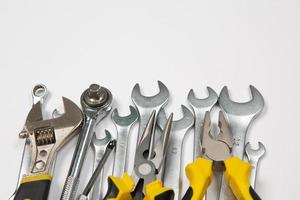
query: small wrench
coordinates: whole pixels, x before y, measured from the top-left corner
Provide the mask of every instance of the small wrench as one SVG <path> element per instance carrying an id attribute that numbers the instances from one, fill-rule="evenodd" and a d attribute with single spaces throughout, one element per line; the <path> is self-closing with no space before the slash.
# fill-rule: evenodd
<path id="1" fill-rule="evenodd" d="M 127 148 L 129 137 L 131 127 L 135 124 L 138 118 L 138 114 L 134 107 L 129 105 L 130 113 L 128 116 L 120 116 L 117 109 L 114 109 L 111 116 L 112 120 L 114 123 L 116 127 L 117 131 L 117 141 L 116 152 L 114 162 L 113 172 L 113 176 L 120 177 L 127 171 Z"/>
<path id="2" fill-rule="evenodd" d="M 182 147 L 183 141 L 188 131 L 194 124 L 194 117 L 192 112 L 186 107 L 183 104 L 181 107 L 182 109 L 183 117 L 175 122 L 174 120 L 171 130 L 170 137 L 167 150 L 164 172 L 164 187 L 168 187 L 173 189 L 175 193 L 174 200 L 177 200 L 181 198 L 181 187 L 182 183 L 181 176 L 181 161 Z M 163 109 L 158 116 L 158 123 L 160 128 L 163 128 L 167 121 L 166 115 Z"/>
<path id="3" fill-rule="evenodd" d="M 215 104 L 216 104 L 218 100 L 218 96 L 216 92 L 211 88 L 207 86 L 208 96 L 208 97 L 204 99 L 197 99 L 195 95 L 193 89 L 191 89 L 188 95 L 188 101 L 192 108 L 194 113 L 195 119 L 194 143 L 194 151 L 193 158 L 195 159 L 202 156 L 202 150 L 201 152 L 202 147 L 201 143 L 203 124 L 204 118 L 206 111 L 210 111 Z"/>
<path id="4" fill-rule="evenodd" d="M 90 145 L 95 126 L 105 117 L 107 116 L 111 109 L 112 99 L 111 92 L 107 89 L 96 84 L 92 84 L 87 90 L 85 90 L 81 96 L 81 101 L 82 107 L 85 117 L 85 122 L 82 131 L 78 140 L 76 148 L 74 152 L 73 157 L 67 177 L 61 197 L 61 200 L 74 200 L 76 195 L 77 190 L 79 183 L 81 171 L 87 152 L 88 148 Z"/>
<path id="5" fill-rule="evenodd" d="M 91 144 L 92 149 L 94 153 L 94 157 L 93 170 L 94 172 L 97 167 L 104 154 L 107 144 L 112 140 L 112 136 L 110 132 L 106 130 L 105 131 L 105 137 L 100 139 L 97 138 L 96 133 L 93 134 L 93 136 Z M 102 199 L 103 191 L 101 190 L 102 188 L 103 176 L 103 172 L 102 170 L 98 176 L 93 188 L 91 200 L 97 200 Z"/>
<path id="6" fill-rule="evenodd" d="M 98 162 L 90 179 L 83 192 L 79 197 L 78 200 L 87 200 L 89 199 L 88 196 L 90 192 L 91 189 L 94 188 L 94 190 L 101 187 L 99 186 L 101 185 L 96 185 L 97 181 L 99 184 L 98 179 L 100 175 L 102 180 L 102 174 L 104 166 L 109 156 L 115 147 L 116 145 L 116 140 L 112 140 L 108 142 L 107 143 L 103 152 L 101 152 L 101 159 L 97 160 L 97 162 Z M 102 198 L 101 196 L 101 198 L 97 196 L 97 198 L 92 197 L 92 200 L 101 200 Z M 106 135 L 110 135 L 110 134 L 106 129 Z M 95 142 L 101 142 L 101 140 L 99 140 Z M 104 140 L 106 140 L 105 138 Z"/>
<path id="7" fill-rule="evenodd" d="M 141 93 L 139 84 L 135 85 L 132 91 L 131 97 L 134 104 L 139 114 L 139 129 L 138 134 L 137 141 L 141 141 L 141 138 L 144 131 L 150 118 L 151 114 L 154 109 L 157 114 L 167 103 L 169 98 L 169 92 L 167 87 L 160 81 L 158 81 L 159 91 L 159 93 L 154 96 L 148 97 L 142 95 Z M 152 146 L 149 150 L 149 155 L 152 155 L 153 152 L 153 144 L 149 144 Z M 155 117 L 155 123 L 156 121 L 156 115 Z"/>
<path id="8" fill-rule="evenodd" d="M 252 148 L 249 142 L 248 142 L 245 147 L 245 152 L 250 164 L 252 165 L 251 177 L 250 178 L 251 185 L 255 190 L 256 179 L 257 175 L 258 165 L 260 160 L 264 155 L 266 151 L 266 149 L 262 142 L 258 142 L 258 148 L 256 149 Z"/>
<path id="9" fill-rule="evenodd" d="M 238 103 L 231 100 L 228 92 L 228 88 L 225 86 L 222 90 L 219 97 L 219 104 L 221 108 L 226 114 L 233 136 L 234 141 L 234 145 L 232 150 L 233 156 L 239 157 L 243 160 L 244 154 L 245 141 L 248 128 L 251 123 L 261 112 L 264 106 L 264 101 L 263 97 L 260 93 L 255 87 L 251 85 L 250 88 L 252 99 L 248 102 L 242 103 Z M 227 184 L 223 180 L 220 195 L 220 200 L 231 200 L 235 198 Z"/>

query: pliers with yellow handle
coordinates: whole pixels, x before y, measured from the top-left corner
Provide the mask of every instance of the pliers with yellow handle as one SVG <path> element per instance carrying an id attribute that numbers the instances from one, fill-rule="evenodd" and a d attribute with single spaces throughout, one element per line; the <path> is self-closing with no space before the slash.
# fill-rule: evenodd
<path id="1" fill-rule="evenodd" d="M 225 171 L 225 179 L 230 187 L 237 200 L 259 200 L 261 199 L 250 185 L 250 180 L 251 165 L 248 163 L 243 161 L 239 158 L 232 156 L 233 139 L 232 134 L 224 116 L 223 112 L 219 111 L 219 127 L 220 131 L 215 140 L 212 136 L 210 126 L 210 113 L 206 112 L 204 120 L 203 129 L 202 147 L 203 157 L 197 159 L 186 167 L 186 175 L 190 183 L 190 186 L 183 199 L 184 200 L 202 200 L 212 180 L 212 173 L 213 165 L 219 163 L 223 164 Z"/>
<path id="2" fill-rule="evenodd" d="M 108 200 L 174 200 L 174 192 L 172 189 L 163 187 L 162 181 L 157 178 L 157 176 L 163 168 L 171 128 L 173 115 L 171 114 L 167 122 L 163 131 L 161 143 L 154 145 L 155 135 L 155 120 L 156 116 L 155 111 L 153 111 L 141 138 L 138 142 L 135 159 L 134 167 L 132 175 L 130 177 L 126 172 L 121 178 L 117 177 L 110 176 L 108 179 L 108 191 L 104 199 Z"/>

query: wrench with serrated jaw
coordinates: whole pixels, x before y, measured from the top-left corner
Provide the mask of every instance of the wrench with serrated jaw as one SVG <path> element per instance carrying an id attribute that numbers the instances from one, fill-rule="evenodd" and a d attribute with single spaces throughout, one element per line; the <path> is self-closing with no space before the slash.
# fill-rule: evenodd
<path id="1" fill-rule="evenodd" d="M 250 179 L 251 186 L 255 189 L 256 181 L 258 166 L 260 160 L 264 155 L 266 153 L 266 149 L 262 142 L 258 142 L 258 147 L 257 149 L 253 148 L 252 147 L 250 143 L 248 142 L 245 147 L 245 152 L 249 162 L 252 165 L 252 169 Z"/>
<path id="2" fill-rule="evenodd" d="M 16 189 L 12 195 L 9 199 L 10 200 L 14 199 L 15 195 L 16 192 L 19 187 L 24 174 L 27 174 L 31 159 L 31 155 L 30 140 L 27 138 L 25 138 L 25 142 L 24 146 L 23 151 L 20 168 L 19 171 L 18 180 L 17 184 Z M 44 103 L 47 97 L 48 91 L 46 86 L 42 84 L 38 84 L 34 86 L 32 90 L 32 101 L 33 105 L 39 103 L 41 107 Z M 26 134 L 26 130 L 22 130 L 19 136 L 23 139 L 23 135 L 21 134 Z"/>
<path id="3" fill-rule="evenodd" d="M 134 104 L 138 112 L 139 116 L 139 128 L 137 141 L 140 141 L 141 138 L 144 130 L 150 117 L 152 112 L 155 110 L 156 113 L 160 113 L 158 112 L 167 104 L 169 97 L 169 92 L 167 87 L 160 81 L 158 81 L 159 91 L 159 93 L 153 96 L 143 96 L 141 93 L 139 84 L 135 85 L 132 91 L 131 97 Z M 156 122 L 156 117 L 155 120 Z"/>
<path id="4" fill-rule="evenodd" d="M 186 107 L 183 104 L 181 107 L 182 109 L 183 117 L 180 119 L 172 122 L 172 126 L 169 140 L 164 168 L 164 174 L 163 178 L 164 182 L 164 186 L 173 189 L 175 194 L 174 200 L 177 200 L 181 198 L 182 181 L 181 178 L 181 161 L 182 147 L 183 141 L 188 131 L 194 124 L 194 116 L 192 112 Z M 166 113 L 163 109 L 158 116 L 158 124 L 160 128 L 164 127 L 167 121 Z"/>
<path id="5" fill-rule="evenodd" d="M 203 124 L 204 118 L 206 111 L 210 111 L 215 104 L 216 104 L 218 100 L 218 96 L 216 92 L 211 88 L 207 86 L 208 95 L 206 98 L 202 99 L 197 98 L 192 88 L 188 94 L 188 101 L 193 110 L 195 118 L 194 142 L 194 147 L 193 158 L 195 159 L 202 156 L 202 150 L 201 152 L 202 147 L 201 143 Z"/>
<path id="6" fill-rule="evenodd" d="M 96 133 L 93 134 L 93 137 L 91 142 L 91 146 L 94 153 L 93 171 L 95 170 L 103 156 L 107 145 L 112 139 L 112 136 L 109 131 L 105 130 L 105 137 L 100 139 L 97 138 Z M 97 200 L 102 199 L 103 195 L 102 187 L 103 179 L 103 169 L 98 176 L 98 177 L 93 187 L 92 196 L 91 195 L 91 200 Z"/>
<path id="7" fill-rule="evenodd" d="M 244 155 L 245 142 L 246 138 L 247 131 L 252 121 L 260 114 L 263 109 L 264 105 L 264 101 L 263 97 L 259 91 L 255 87 L 251 85 L 250 88 L 252 98 L 250 101 L 242 103 L 235 102 L 231 100 L 228 91 L 228 87 L 224 86 L 220 94 L 218 102 L 220 107 L 226 114 L 228 122 L 230 126 L 234 141 L 234 145 L 232 151 L 233 156 L 239 157 L 239 158 L 243 159 Z M 231 190 L 223 180 L 220 195 L 220 200 L 231 200 L 235 198 Z"/>
<path id="8" fill-rule="evenodd" d="M 138 114 L 136 110 L 133 106 L 129 106 L 130 112 L 130 114 L 126 116 L 120 116 L 117 109 L 114 109 L 111 116 L 112 120 L 114 123 L 116 127 L 117 131 L 117 142 L 113 171 L 113 176 L 120 177 L 124 176 L 123 175 L 127 170 L 127 147 L 129 139 L 131 127 L 135 124 L 138 118 Z"/>

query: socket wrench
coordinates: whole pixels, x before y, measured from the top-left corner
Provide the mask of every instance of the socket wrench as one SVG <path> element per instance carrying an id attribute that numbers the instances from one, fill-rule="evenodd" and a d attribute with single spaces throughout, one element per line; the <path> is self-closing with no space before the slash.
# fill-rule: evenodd
<path id="1" fill-rule="evenodd" d="M 81 96 L 81 103 L 84 115 L 85 115 L 85 121 L 82 132 L 79 137 L 78 141 L 73 157 L 67 177 L 63 190 L 61 197 L 61 200 L 74 200 L 75 198 L 80 179 L 81 170 L 87 153 L 88 148 L 90 145 L 95 126 L 105 117 L 107 116 L 111 109 L 112 99 L 111 92 L 107 89 L 96 84 L 92 84 L 87 90 L 85 90 Z"/>

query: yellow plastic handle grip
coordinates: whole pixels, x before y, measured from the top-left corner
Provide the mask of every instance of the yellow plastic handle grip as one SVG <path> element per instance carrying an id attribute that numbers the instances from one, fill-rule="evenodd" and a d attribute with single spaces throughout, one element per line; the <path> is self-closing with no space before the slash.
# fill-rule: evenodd
<path id="1" fill-rule="evenodd" d="M 212 169 L 213 161 L 202 158 L 197 158 L 194 162 L 187 165 L 185 171 L 186 171 L 186 175 L 189 181 L 190 185 L 190 192 L 192 192 L 191 196 L 191 200 L 202 200 L 206 192 L 208 187 L 210 184 L 212 180 L 213 172 L 212 174 Z"/>
<path id="2" fill-rule="evenodd" d="M 174 192 L 173 190 L 169 188 L 163 187 L 161 180 L 155 180 L 155 181 L 145 186 L 145 195 L 144 200 L 173 200 L 174 198 Z"/>
<path id="3" fill-rule="evenodd" d="M 243 161 L 239 158 L 235 157 L 233 157 L 224 161 L 226 170 L 225 173 L 225 178 L 227 182 L 232 190 L 235 196 L 238 200 L 253 200 L 253 197 L 251 196 L 250 189 L 250 181 L 251 165 L 248 163 Z"/>
<path id="4" fill-rule="evenodd" d="M 109 184 L 108 192 L 105 198 L 105 199 L 112 200 L 130 200 L 132 199 L 131 195 L 131 191 L 133 190 L 135 184 L 131 177 L 126 173 L 125 172 L 122 178 L 120 178 L 111 176 L 108 178 Z"/>

